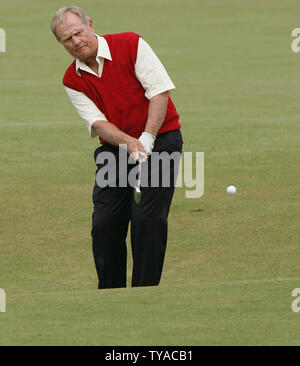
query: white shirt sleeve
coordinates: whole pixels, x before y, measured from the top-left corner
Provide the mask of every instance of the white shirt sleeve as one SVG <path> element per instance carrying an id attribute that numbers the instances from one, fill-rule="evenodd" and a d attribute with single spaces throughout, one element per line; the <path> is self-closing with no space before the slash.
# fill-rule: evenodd
<path id="1" fill-rule="evenodd" d="M 137 57 L 135 67 L 135 72 L 138 79 L 142 85 L 145 90 L 145 98 L 150 99 L 154 96 L 169 90 L 175 89 L 174 85 L 161 62 L 147 42 L 141 38 L 139 38 Z"/>
<path id="2" fill-rule="evenodd" d="M 72 103 L 76 109 L 81 118 L 85 121 L 88 128 L 89 133 L 91 137 L 97 137 L 92 127 L 93 123 L 100 120 L 103 121 L 107 121 L 105 116 L 98 108 L 91 99 L 88 98 L 84 93 L 65 87 L 65 89 Z"/>

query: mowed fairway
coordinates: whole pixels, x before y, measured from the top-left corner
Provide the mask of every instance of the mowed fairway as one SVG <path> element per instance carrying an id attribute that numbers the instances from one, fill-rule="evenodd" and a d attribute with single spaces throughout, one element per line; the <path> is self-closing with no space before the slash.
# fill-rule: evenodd
<path id="1" fill-rule="evenodd" d="M 89 138 L 87 129 L 66 96 L 61 81 L 63 73 L 72 60 L 51 34 L 49 25 L 54 12 L 63 5 L 71 5 L 62 1 L 14 0 L 0 0 L 0 27 L 6 30 L 6 53 L 0 53 L 0 160 L 1 168 L 0 191 L 0 288 L 6 289 L 7 311 L 0 314 L 0 345 L 300 345 L 300 314 L 291 310 L 293 288 L 300 288 L 299 208 L 300 76 L 300 54 L 291 51 L 292 30 L 300 26 L 300 1 L 264 0 L 144 0 L 76 1 L 92 17 L 97 34 L 131 31 L 139 33 L 148 41 L 165 65 L 177 88 L 172 97 L 180 114 L 185 152 L 205 152 L 205 192 L 201 198 L 185 199 L 185 186 L 176 190 L 169 218 L 169 237 L 163 276 L 159 287 L 130 288 L 131 267 L 130 245 L 128 241 L 128 288 L 99 291 L 91 249 L 90 226 L 92 210 L 91 194 L 95 171 L 93 154 L 99 140 Z M 231 184 L 237 185 L 237 194 L 229 197 L 224 190 Z"/>

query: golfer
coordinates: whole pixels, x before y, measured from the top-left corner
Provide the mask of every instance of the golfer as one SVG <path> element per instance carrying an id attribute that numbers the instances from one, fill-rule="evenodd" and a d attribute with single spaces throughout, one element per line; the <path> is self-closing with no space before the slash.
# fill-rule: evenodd
<path id="1" fill-rule="evenodd" d="M 73 105 L 86 123 L 91 137 L 98 136 L 100 143 L 94 154 L 97 169 L 95 183 L 93 191 L 92 240 L 93 254 L 99 281 L 98 289 L 126 287 L 127 261 L 127 251 L 126 240 L 130 224 L 131 245 L 133 261 L 132 286 L 154 286 L 159 284 L 162 272 L 167 242 L 168 218 L 179 162 L 174 160 L 169 170 L 169 187 L 162 184 L 164 177 L 159 179 L 159 185 L 154 187 L 150 185 L 141 186 L 141 199 L 139 203 L 135 202 L 132 186 L 118 184 L 122 177 L 119 176 L 120 166 L 125 164 L 120 159 L 120 149 L 136 160 L 147 156 L 147 179 L 151 183 L 151 153 L 153 161 L 154 152 L 168 154 L 182 151 L 182 140 L 178 114 L 168 92 L 175 88 L 162 64 L 146 41 L 140 35 L 131 32 L 99 36 L 95 33 L 92 21 L 78 6 L 60 8 L 52 19 L 51 28 L 57 39 L 74 59 L 64 74 L 63 85 Z M 101 184 L 101 178 L 104 182 L 108 164 L 98 157 L 105 153 L 113 154 L 116 160 L 114 170 L 116 174 L 113 184 Z M 128 159 L 126 172 L 133 168 Z M 159 174 L 163 175 L 164 171 L 160 163 Z"/>

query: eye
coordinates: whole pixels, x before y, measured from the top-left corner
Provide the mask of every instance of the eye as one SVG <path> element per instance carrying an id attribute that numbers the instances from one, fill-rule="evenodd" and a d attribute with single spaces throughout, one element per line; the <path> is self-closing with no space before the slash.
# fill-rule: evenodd
<path id="1" fill-rule="evenodd" d="M 63 42 L 66 43 L 71 41 L 72 37 L 69 37 L 65 39 L 64 38 Z"/>

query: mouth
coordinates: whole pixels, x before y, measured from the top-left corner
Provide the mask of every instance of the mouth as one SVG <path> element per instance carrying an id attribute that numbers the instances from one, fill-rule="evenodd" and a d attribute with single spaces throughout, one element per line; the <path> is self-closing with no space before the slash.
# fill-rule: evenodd
<path id="1" fill-rule="evenodd" d="M 84 45 L 80 47 L 75 50 L 76 53 L 83 51 L 81 50 L 83 49 L 87 46 Z"/>

